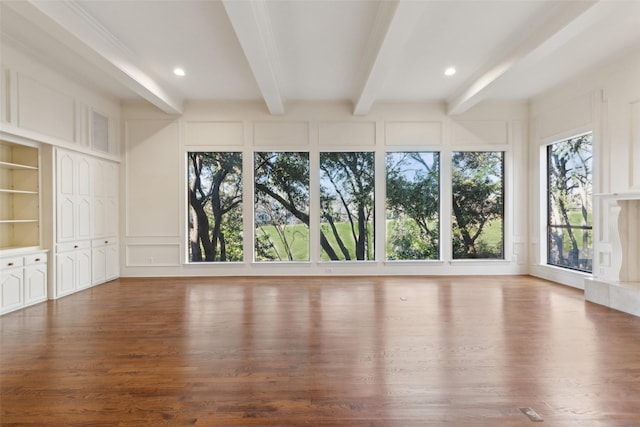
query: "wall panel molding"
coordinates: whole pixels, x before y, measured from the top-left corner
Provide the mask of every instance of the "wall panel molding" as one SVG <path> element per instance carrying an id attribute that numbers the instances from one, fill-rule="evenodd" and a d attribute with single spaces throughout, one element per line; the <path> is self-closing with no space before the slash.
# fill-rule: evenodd
<path id="1" fill-rule="evenodd" d="M 244 125 L 242 121 L 186 121 L 185 126 L 185 146 L 242 146 L 244 143 Z"/>
<path id="2" fill-rule="evenodd" d="M 17 73 L 17 127 L 38 132 L 70 142 L 76 142 L 76 103 L 72 97 L 53 89 L 22 73 Z"/>
<path id="3" fill-rule="evenodd" d="M 630 116 L 630 139 L 629 172 L 629 179 L 630 181 L 629 185 L 631 190 L 640 190 L 640 100 L 639 100 L 629 104 Z"/>
<path id="4" fill-rule="evenodd" d="M 266 121 L 256 121 L 253 125 L 253 145 L 258 146 L 289 146 L 300 147 L 309 145 L 309 121 L 288 121 L 284 122 Z"/>
<path id="5" fill-rule="evenodd" d="M 158 120 L 143 120 L 126 120 L 125 125 L 126 164 L 125 173 L 126 188 L 125 193 L 126 206 L 125 225 L 126 237 L 137 236 L 141 237 L 154 236 L 180 235 L 180 216 L 183 203 L 179 202 L 182 193 L 181 189 L 185 181 L 181 174 L 181 163 L 180 159 L 184 158 L 179 148 L 179 124 L 175 119 Z"/>
<path id="6" fill-rule="evenodd" d="M 126 267 L 177 267 L 181 265 L 180 256 L 180 244 L 174 243 L 127 243 L 125 253 Z"/>
<path id="7" fill-rule="evenodd" d="M 440 121 L 388 121 L 384 123 L 385 145 L 390 146 L 413 146 L 436 145 L 442 145 L 443 141 L 443 123 Z"/>
<path id="8" fill-rule="evenodd" d="M 356 121 L 352 122 L 342 121 L 325 121 L 319 123 L 318 133 L 319 137 L 318 144 L 322 147 L 370 146 L 375 146 L 376 142 L 376 122 L 372 122 Z"/>

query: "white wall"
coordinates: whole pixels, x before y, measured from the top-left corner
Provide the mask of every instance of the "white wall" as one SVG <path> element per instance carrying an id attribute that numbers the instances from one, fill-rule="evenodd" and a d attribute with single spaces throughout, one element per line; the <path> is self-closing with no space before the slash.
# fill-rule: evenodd
<path id="1" fill-rule="evenodd" d="M 631 193 L 640 191 L 640 50 L 636 48 L 593 70 L 588 71 L 566 83 L 532 100 L 530 106 L 531 140 L 530 153 L 531 184 L 530 201 L 532 218 L 530 232 L 531 274 L 581 288 L 586 275 L 546 266 L 544 229 L 546 205 L 541 200 L 545 190 L 544 177 L 541 173 L 542 148 L 552 142 L 590 130 L 594 132 L 594 242 L 594 259 L 593 272 L 596 277 L 605 275 L 612 262 L 605 202 L 600 195 L 612 193 Z"/>
<path id="2" fill-rule="evenodd" d="M 117 161 L 120 155 L 120 104 L 118 100 L 108 95 L 91 90 L 58 73 L 21 51 L 19 47 L 3 42 L 0 48 L 2 53 L 0 67 L 0 124 L 2 132 L 13 136 L 53 145 Z M 108 152 L 96 151 L 93 146 L 92 133 L 92 116 L 95 112 L 108 118 Z"/>
<path id="3" fill-rule="evenodd" d="M 351 103 L 301 103 L 288 105 L 285 116 L 270 116 L 262 103 L 190 103 L 182 117 L 167 116 L 143 104 L 132 104 L 123 107 L 125 156 L 124 228 L 122 276 L 197 275 L 341 275 L 364 274 L 380 275 L 395 274 L 508 274 L 527 273 L 528 178 L 526 173 L 527 161 L 528 109 L 525 103 L 497 103 L 484 105 L 456 118 L 446 116 L 444 105 L 435 103 L 378 104 L 368 116 L 353 117 Z M 366 150 L 376 152 L 376 211 L 384 212 L 384 154 L 389 150 L 419 150 L 440 150 L 442 158 L 442 210 L 441 214 L 442 260 L 423 262 L 383 262 L 384 220 L 376 223 L 376 255 L 381 260 L 368 262 L 319 262 L 319 228 L 311 227 L 311 261 L 307 263 L 252 263 L 253 204 L 251 196 L 244 198 L 245 262 L 186 265 L 186 191 L 185 153 L 192 150 L 203 151 L 227 150 L 242 151 L 246 170 L 250 171 L 254 151 L 285 150 L 309 151 L 313 166 L 321 151 L 342 150 Z M 451 211 L 450 160 L 452 151 L 465 149 L 506 151 L 506 185 L 505 260 L 481 261 L 451 260 Z M 311 200 L 318 197 L 317 172 L 311 167 Z M 245 195 L 253 193 L 250 175 L 245 175 Z M 319 219 L 318 205 L 312 203 L 311 218 Z"/>

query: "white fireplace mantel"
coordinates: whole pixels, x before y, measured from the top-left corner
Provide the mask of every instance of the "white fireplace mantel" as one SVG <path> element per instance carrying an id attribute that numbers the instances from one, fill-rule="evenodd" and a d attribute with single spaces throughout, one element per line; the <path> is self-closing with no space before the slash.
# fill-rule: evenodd
<path id="1" fill-rule="evenodd" d="M 587 279 L 585 283 L 585 300 L 601 304 L 621 311 L 640 316 L 640 191 L 632 193 L 616 193 L 595 195 L 602 200 L 602 215 L 608 227 L 603 230 L 602 237 L 595 242 L 595 253 L 599 258 L 599 268 L 593 279 Z"/>

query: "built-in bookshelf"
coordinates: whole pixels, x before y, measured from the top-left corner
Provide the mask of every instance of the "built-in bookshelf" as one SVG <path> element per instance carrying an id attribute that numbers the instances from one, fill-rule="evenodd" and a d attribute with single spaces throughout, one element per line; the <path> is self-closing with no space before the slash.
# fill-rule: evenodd
<path id="1" fill-rule="evenodd" d="M 39 153 L 38 148 L 4 141 L 0 141 L 0 250 L 36 247 L 40 246 L 39 207 Z"/>

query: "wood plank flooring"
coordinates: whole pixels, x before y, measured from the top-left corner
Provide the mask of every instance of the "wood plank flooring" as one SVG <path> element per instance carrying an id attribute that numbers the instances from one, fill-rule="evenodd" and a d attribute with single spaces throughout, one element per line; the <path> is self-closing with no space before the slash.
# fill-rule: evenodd
<path id="1" fill-rule="evenodd" d="M 297 426 L 503 426 L 640 427 L 640 318 L 584 302 L 582 292 L 526 276 L 491 277 L 202 278 L 122 279 L 0 317 L 0 425 L 5 426 Z M 519 410 L 531 406 L 545 421 L 535 424 Z"/>

